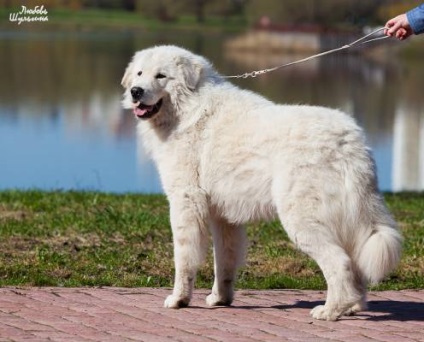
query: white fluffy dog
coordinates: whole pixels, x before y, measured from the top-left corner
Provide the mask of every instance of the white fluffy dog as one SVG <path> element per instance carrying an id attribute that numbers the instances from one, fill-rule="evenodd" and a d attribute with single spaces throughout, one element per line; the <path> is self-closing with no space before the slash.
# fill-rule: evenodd
<path id="1" fill-rule="evenodd" d="M 243 263 L 246 240 L 243 224 L 252 220 L 279 218 L 292 241 L 317 262 L 325 277 L 328 287 L 326 304 L 313 308 L 311 314 L 315 319 L 334 320 L 345 314 L 352 314 L 366 308 L 366 287 L 368 282 L 376 283 L 397 265 L 401 250 L 401 237 L 377 190 L 374 162 L 365 144 L 363 132 L 351 117 L 339 111 L 326 108 L 297 105 L 277 105 L 254 93 L 237 88 L 217 73 L 206 59 L 181 48 L 173 46 L 159 46 L 137 52 L 125 72 L 122 83 L 126 89 L 123 102 L 124 108 L 132 108 L 139 121 L 138 128 L 146 149 L 157 164 L 164 190 L 170 203 L 170 217 L 174 241 L 175 279 L 173 293 L 165 301 L 165 307 L 176 308 L 187 306 L 191 298 L 197 270 L 207 252 L 209 229 L 213 235 L 215 266 L 215 278 L 212 292 L 206 299 L 208 305 L 230 305 L 233 299 L 233 289 L 237 268 Z"/>

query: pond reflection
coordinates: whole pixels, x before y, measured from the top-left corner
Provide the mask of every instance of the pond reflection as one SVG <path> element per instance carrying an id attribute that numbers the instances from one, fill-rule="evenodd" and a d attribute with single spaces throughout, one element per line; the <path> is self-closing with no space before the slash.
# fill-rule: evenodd
<path id="1" fill-rule="evenodd" d="M 120 82 L 124 69 L 135 51 L 152 45 L 167 43 L 181 45 L 210 59 L 222 74 L 235 74 L 281 64 L 293 60 L 299 56 L 265 56 L 258 54 L 239 54 L 222 49 L 227 37 L 219 34 L 208 34 L 172 32 L 106 33 L 38 33 L 0 32 L 0 152 L 3 156 L 0 177 L 0 188 L 83 189 L 118 192 L 161 192 L 160 183 L 155 169 L 142 150 L 137 150 L 134 119 L 131 114 L 122 110 L 120 104 L 122 91 Z M 380 188 L 385 191 L 424 190 L 424 98 L 422 94 L 424 87 L 424 65 L 419 62 L 382 61 L 357 55 L 344 54 L 327 57 L 256 78 L 236 81 L 241 87 L 251 89 L 277 102 L 313 104 L 339 108 L 352 114 L 364 128 L 377 163 Z"/>

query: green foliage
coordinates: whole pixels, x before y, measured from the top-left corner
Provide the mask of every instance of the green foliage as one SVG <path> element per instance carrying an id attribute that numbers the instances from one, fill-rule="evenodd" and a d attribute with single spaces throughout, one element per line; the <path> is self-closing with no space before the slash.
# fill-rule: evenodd
<path id="1" fill-rule="evenodd" d="M 0 197 L 0 286 L 19 285 L 44 286 L 172 286 L 173 274 L 173 247 L 168 215 L 168 205 L 164 196 L 131 194 L 119 195 L 83 192 L 2 191 Z M 271 289 L 276 288 L 325 289 L 325 282 L 316 263 L 294 247 L 278 221 L 268 223 L 260 222 L 248 226 L 249 248 L 246 266 L 240 270 L 237 286 L 243 288 Z M 390 277 L 374 289 L 424 288 L 424 194 L 408 194 L 386 195 L 387 203 L 397 219 L 405 237 L 404 252 L 400 266 Z M 211 287 L 213 278 L 213 261 L 211 252 L 205 265 L 200 271 L 197 281 L 198 287 Z"/>

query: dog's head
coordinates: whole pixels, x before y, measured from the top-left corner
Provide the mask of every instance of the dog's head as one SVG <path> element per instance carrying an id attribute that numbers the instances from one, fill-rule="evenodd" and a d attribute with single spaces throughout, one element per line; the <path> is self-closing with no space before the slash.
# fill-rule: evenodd
<path id="1" fill-rule="evenodd" d="M 159 46 L 137 52 L 128 66 L 126 70 L 121 83 L 125 89 L 123 104 L 124 108 L 133 109 L 135 115 L 141 119 L 150 119 L 170 104 L 172 108 L 178 107 L 180 102 L 196 90 L 204 80 L 206 70 L 212 68 L 207 60 L 184 49 L 174 46 Z"/>

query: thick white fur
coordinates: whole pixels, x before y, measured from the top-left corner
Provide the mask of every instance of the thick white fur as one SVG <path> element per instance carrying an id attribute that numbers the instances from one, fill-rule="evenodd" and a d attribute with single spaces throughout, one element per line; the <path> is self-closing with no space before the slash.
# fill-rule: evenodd
<path id="1" fill-rule="evenodd" d="M 130 88 L 136 86 L 144 89 L 143 103 L 151 105 L 163 99 L 162 108 L 152 119 L 139 121 L 139 134 L 158 167 L 164 190 L 170 202 L 170 215 L 174 241 L 175 281 L 173 293 L 165 301 L 165 307 L 176 308 L 189 305 L 197 269 L 202 262 L 207 249 L 209 229 L 213 237 L 215 262 L 215 280 L 211 294 L 207 298 L 208 305 L 229 305 L 232 301 L 236 270 L 243 262 L 246 240 L 243 224 L 251 220 L 279 218 L 293 242 L 316 261 L 322 270 L 328 285 L 326 304 L 315 308 L 310 312 L 315 319 L 334 320 L 344 314 L 351 314 L 366 308 L 366 284 L 380 280 L 398 264 L 401 250 L 401 237 L 377 190 L 374 162 L 365 144 L 363 132 L 351 117 L 339 111 L 327 108 L 298 105 L 277 105 L 252 92 L 240 89 L 223 79 L 204 58 L 176 46 L 160 46 L 137 52 L 126 70 L 122 83 L 126 89 L 123 102 L 124 107 L 132 108 Z M 166 78 L 155 78 L 158 73 L 164 74 Z"/>

